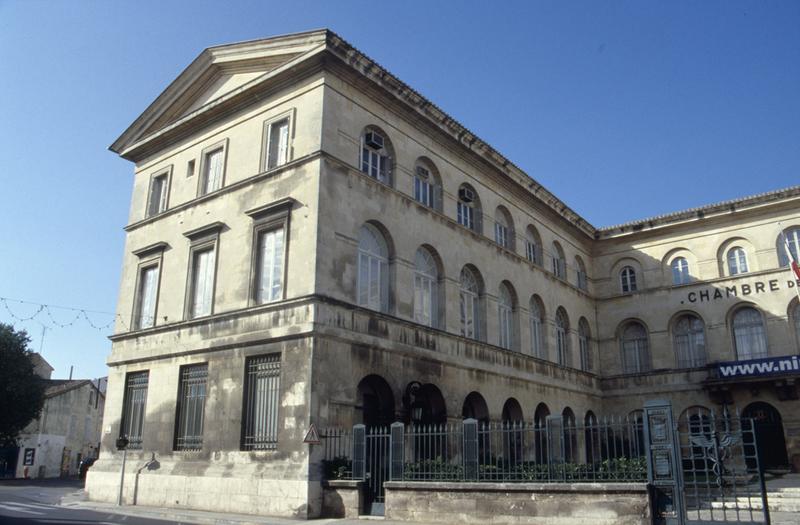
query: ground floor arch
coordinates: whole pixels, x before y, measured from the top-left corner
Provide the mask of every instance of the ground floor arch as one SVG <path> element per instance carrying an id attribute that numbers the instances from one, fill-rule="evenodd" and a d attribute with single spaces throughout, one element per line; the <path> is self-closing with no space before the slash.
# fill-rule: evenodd
<path id="1" fill-rule="evenodd" d="M 767 402 L 758 401 L 752 403 L 745 408 L 742 413 L 742 418 L 751 418 L 753 422 L 755 439 L 760 451 L 761 467 L 766 470 L 786 468 L 789 464 L 782 416 L 776 408 Z M 751 436 L 746 432 L 744 440 L 752 440 Z"/>

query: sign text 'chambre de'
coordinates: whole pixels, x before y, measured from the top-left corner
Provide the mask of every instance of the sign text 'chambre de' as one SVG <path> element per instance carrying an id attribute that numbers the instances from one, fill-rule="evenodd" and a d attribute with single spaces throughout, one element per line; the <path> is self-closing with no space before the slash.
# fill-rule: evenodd
<path id="1" fill-rule="evenodd" d="M 734 297 L 743 297 L 763 294 L 764 293 L 772 293 L 787 289 L 793 289 L 800 286 L 800 280 L 796 280 L 770 279 L 770 280 L 747 283 L 735 284 L 730 286 L 724 285 L 709 287 L 699 290 L 694 290 L 687 293 L 685 299 L 681 300 L 681 304 L 709 302 Z"/>

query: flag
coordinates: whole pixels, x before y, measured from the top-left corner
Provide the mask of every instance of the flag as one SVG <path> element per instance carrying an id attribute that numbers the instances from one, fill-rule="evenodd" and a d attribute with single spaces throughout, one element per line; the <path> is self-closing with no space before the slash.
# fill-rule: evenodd
<path id="1" fill-rule="evenodd" d="M 783 237 L 785 249 L 790 266 L 794 274 L 796 279 L 800 280 L 800 265 L 794 253 L 792 252 L 790 244 L 785 232 L 780 232 Z"/>

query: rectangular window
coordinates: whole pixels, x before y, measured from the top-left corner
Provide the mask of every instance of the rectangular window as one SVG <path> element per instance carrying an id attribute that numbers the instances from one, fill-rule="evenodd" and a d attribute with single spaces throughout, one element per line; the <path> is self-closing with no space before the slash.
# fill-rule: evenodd
<path id="1" fill-rule="evenodd" d="M 188 314 L 189 319 L 211 315 L 213 311 L 213 301 L 215 282 L 215 260 L 216 244 L 211 244 L 196 248 L 192 251 Z"/>
<path id="2" fill-rule="evenodd" d="M 203 438 L 204 412 L 208 372 L 208 364 L 201 364 L 181 367 L 177 411 L 177 429 L 174 448 L 178 450 L 202 450 Z"/>
<path id="3" fill-rule="evenodd" d="M 531 262 L 538 264 L 539 260 L 537 254 L 536 245 L 531 242 L 526 240 L 525 243 L 526 254 L 526 258 Z"/>
<path id="4" fill-rule="evenodd" d="M 288 117 L 269 124 L 268 139 L 267 169 L 272 169 L 280 166 L 288 162 L 289 139 L 289 119 Z"/>
<path id="5" fill-rule="evenodd" d="M 203 185 L 201 194 L 207 194 L 222 188 L 222 180 L 224 153 L 222 147 L 205 154 L 204 161 Z"/>
<path id="6" fill-rule="evenodd" d="M 589 371 L 591 367 L 590 362 L 588 338 L 582 335 L 579 338 L 579 345 L 581 366 L 581 370 L 585 371 Z"/>
<path id="7" fill-rule="evenodd" d="M 193 177 L 195 172 L 195 160 L 193 159 L 188 161 L 187 166 L 186 177 L 189 178 Z"/>
<path id="8" fill-rule="evenodd" d="M 500 223 L 495 223 L 495 241 L 501 246 L 507 248 L 508 246 L 508 228 Z"/>
<path id="9" fill-rule="evenodd" d="M 256 302 L 261 304 L 282 299 L 283 262 L 284 256 L 284 229 L 282 224 L 279 228 L 261 230 L 257 232 L 256 293 Z"/>
<path id="10" fill-rule="evenodd" d="M 125 437 L 129 440 L 128 449 L 142 449 L 142 436 L 149 378 L 149 371 L 142 372 L 128 373 L 126 379 L 120 431 L 120 436 Z"/>
<path id="11" fill-rule="evenodd" d="M 147 213 L 147 218 L 161 213 L 167 209 L 167 204 L 169 189 L 169 172 L 156 175 L 151 178 L 150 189 L 148 200 Z"/>
<path id="12" fill-rule="evenodd" d="M 153 265 L 141 268 L 139 277 L 139 281 L 136 300 L 136 306 L 134 320 L 134 329 L 142 329 L 154 327 L 155 323 L 159 275 L 159 264 Z"/>
<path id="13" fill-rule="evenodd" d="M 475 231 L 474 209 L 465 203 L 458 202 L 457 207 L 457 217 L 458 223 L 467 228 Z"/>
<path id="14" fill-rule="evenodd" d="M 242 445 L 243 450 L 258 450 L 273 449 L 277 446 L 278 434 L 278 415 L 280 396 L 280 353 L 248 358 L 245 365 L 246 371 L 244 409 L 245 418 Z"/>

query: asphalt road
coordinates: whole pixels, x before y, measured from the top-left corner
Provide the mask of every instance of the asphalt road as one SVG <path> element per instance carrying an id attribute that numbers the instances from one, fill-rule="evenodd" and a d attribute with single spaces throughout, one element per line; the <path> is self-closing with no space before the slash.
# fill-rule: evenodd
<path id="1" fill-rule="evenodd" d="M 175 521 L 167 521 L 113 514 L 82 509 L 59 507 L 58 504 L 63 496 L 79 491 L 82 487 L 82 482 L 57 480 L 35 481 L 11 480 L 13 481 L 0 481 L 0 525 L 32 525 L 36 524 L 57 525 L 81 525 L 85 524 L 120 525 L 176 525 Z"/>

